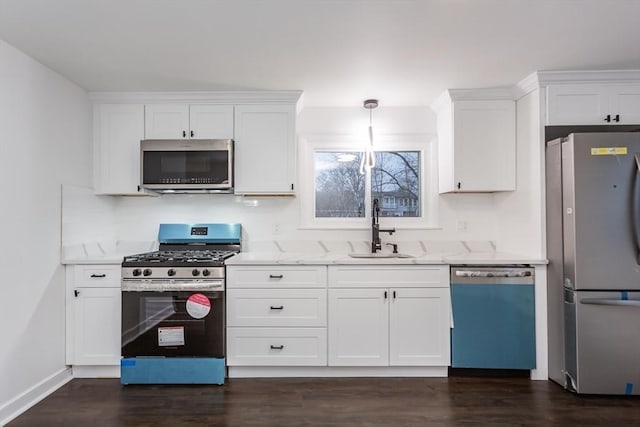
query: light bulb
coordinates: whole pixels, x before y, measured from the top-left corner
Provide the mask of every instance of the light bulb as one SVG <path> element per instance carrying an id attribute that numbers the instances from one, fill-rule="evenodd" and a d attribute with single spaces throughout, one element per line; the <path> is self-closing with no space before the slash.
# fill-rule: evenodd
<path id="1" fill-rule="evenodd" d="M 360 173 L 363 174 L 375 167 L 375 154 L 373 148 L 373 133 L 372 126 L 369 126 L 369 143 L 365 146 L 365 150 L 362 157 L 360 167 Z"/>

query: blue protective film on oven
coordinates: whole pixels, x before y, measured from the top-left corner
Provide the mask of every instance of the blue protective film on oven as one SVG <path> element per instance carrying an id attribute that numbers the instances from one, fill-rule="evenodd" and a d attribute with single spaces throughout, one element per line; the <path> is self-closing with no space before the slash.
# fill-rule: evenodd
<path id="1" fill-rule="evenodd" d="M 158 238 L 159 243 L 168 244 L 187 244 L 200 243 L 204 244 L 219 243 L 237 244 L 241 243 L 241 224 L 237 223 L 220 224 L 206 223 L 200 224 L 160 224 Z"/>
<path id="2" fill-rule="evenodd" d="M 140 358 L 121 358 L 121 384 L 215 384 L 220 385 L 224 384 L 226 371 L 224 358 L 199 358 L 163 357 L 144 357 Z"/>

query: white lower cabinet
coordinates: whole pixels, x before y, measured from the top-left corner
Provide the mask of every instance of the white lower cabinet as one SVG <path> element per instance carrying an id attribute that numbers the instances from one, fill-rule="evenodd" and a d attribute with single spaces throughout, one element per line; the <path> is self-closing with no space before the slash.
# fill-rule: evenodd
<path id="1" fill-rule="evenodd" d="M 87 366 L 91 365 L 116 366 L 120 364 L 120 342 L 121 332 L 120 328 L 121 306 L 120 265 L 71 265 L 66 268 L 67 283 L 66 288 L 66 331 L 67 339 L 66 364 L 76 366 Z"/>
<path id="2" fill-rule="evenodd" d="M 389 360 L 391 366 L 448 366 L 450 362 L 450 292 L 448 288 L 399 288 L 390 290 L 391 298 L 389 302 Z"/>
<path id="3" fill-rule="evenodd" d="M 450 362 L 450 304 L 448 270 L 444 267 L 352 266 L 329 267 L 329 361 L 329 366 L 448 366 Z M 381 277 L 391 278 L 386 283 L 393 286 L 385 287 Z M 417 280 L 421 275 L 425 281 Z M 368 283 L 373 287 L 363 287 Z"/>
<path id="4" fill-rule="evenodd" d="M 326 328 L 234 328 L 228 328 L 227 344 L 228 366 L 324 366 L 327 362 L 327 343 Z"/>
<path id="5" fill-rule="evenodd" d="M 280 265 L 240 266 L 228 265 L 227 271 L 227 360 L 230 376 L 396 376 L 445 376 L 450 359 L 450 306 L 448 266 L 348 265 L 319 266 L 315 265 L 284 266 Z"/>
<path id="6" fill-rule="evenodd" d="M 227 363 L 229 367 L 260 366 L 264 367 L 285 366 L 327 366 L 327 301 L 326 266 L 270 266 L 227 266 Z"/>
<path id="7" fill-rule="evenodd" d="M 383 295 L 389 291 L 380 289 L 330 289 L 329 294 L 329 364 L 333 366 L 387 366 L 389 361 L 388 350 L 389 337 L 388 333 L 389 313 L 387 300 Z"/>
<path id="8" fill-rule="evenodd" d="M 117 365 L 120 361 L 120 341 L 121 333 L 120 328 L 121 292 L 120 288 L 80 288 L 75 291 L 79 294 L 75 298 L 74 309 L 75 325 L 74 329 L 75 335 L 74 357 L 70 364 L 77 365 Z"/>

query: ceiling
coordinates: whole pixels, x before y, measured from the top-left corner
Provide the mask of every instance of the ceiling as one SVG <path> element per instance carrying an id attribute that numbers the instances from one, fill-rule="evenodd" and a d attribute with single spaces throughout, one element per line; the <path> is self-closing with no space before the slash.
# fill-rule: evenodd
<path id="1" fill-rule="evenodd" d="M 364 98 L 379 98 L 381 106 L 428 106 L 443 89 L 509 86 L 537 70 L 640 69 L 640 0 L 55 0 L 0 0 L 0 38 L 90 91 L 285 90 L 304 90 L 304 106 L 361 106 Z"/>

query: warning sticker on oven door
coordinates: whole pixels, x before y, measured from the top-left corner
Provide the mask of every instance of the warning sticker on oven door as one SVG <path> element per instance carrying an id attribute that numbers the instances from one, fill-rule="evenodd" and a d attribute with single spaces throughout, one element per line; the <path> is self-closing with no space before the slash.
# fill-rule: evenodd
<path id="1" fill-rule="evenodd" d="M 187 298 L 186 305 L 186 310 L 188 314 L 192 317 L 196 319 L 200 319 L 206 317 L 209 313 L 211 309 L 211 304 L 208 297 L 206 295 L 199 293 L 194 293 Z"/>
<path id="2" fill-rule="evenodd" d="M 158 327 L 158 346 L 177 346 L 185 344 L 184 335 L 184 327 L 180 326 L 174 327 Z"/>

